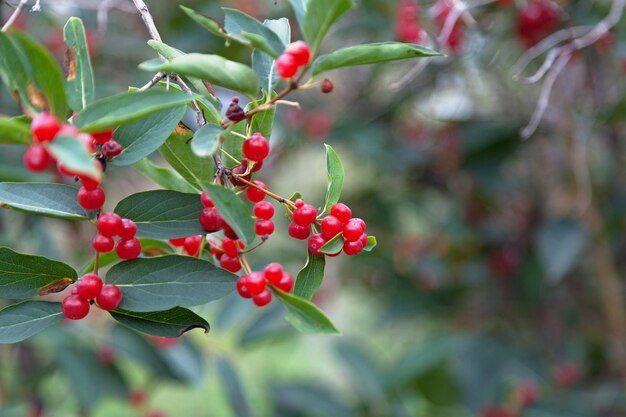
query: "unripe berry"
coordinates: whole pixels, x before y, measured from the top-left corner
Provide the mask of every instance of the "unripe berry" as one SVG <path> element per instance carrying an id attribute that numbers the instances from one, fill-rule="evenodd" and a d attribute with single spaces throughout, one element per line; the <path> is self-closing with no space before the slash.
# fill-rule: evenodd
<path id="1" fill-rule="evenodd" d="M 219 230 L 222 228 L 223 220 L 221 216 L 215 207 L 211 207 L 203 209 L 199 216 L 199 223 L 206 231 L 211 233 Z"/>
<path id="2" fill-rule="evenodd" d="M 247 287 L 247 276 L 243 276 L 239 278 L 238 279 L 236 283 L 236 287 L 238 294 L 242 297 L 247 299 L 252 298 L 252 296 L 249 292 L 249 291 Z"/>
<path id="3" fill-rule="evenodd" d="M 272 220 L 257 220 L 255 223 L 255 234 L 258 236 L 267 236 L 272 235 L 275 229 L 275 226 Z"/>
<path id="4" fill-rule="evenodd" d="M 348 221 L 343 228 L 342 232 L 344 239 L 350 241 L 354 241 L 359 240 L 364 232 L 363 224 L 357 221 Z"/>
<path id="5" fill-rule="evenodd" d="M 119 155 L 123 150 L 123 149 L 122 145 L 117 142 L 113 140 L 111 140 L 102 145 L 102 146 L 101 150 L 103 155 L 104 156 L 109 159 L 113 158 Z"/>
<path id="6" fill-rule="evenodd" d="M 25 152 L 23 158 L 23 162 L 27 169 L 33 172 L 41 172 L 46 170 L 52 163 L 53 159 L 44 147 L 40 144 L 34 144 L 29 146 Z"/>
<path id="7" fill-rule="evenodd" d="M 322 247 L 327 241 L 323 236 L 321 233 L 316 233 L 309 238 L 308 243 L 308 247 L 310 252 L 315 255 L 319 255 L 322 254 L 321 249 Z"/>
<path id="8" fill-rule="evenodd" d="M 220 261 L 220 265 L 222 268 L 227 270 L 233 273 L 235 273 L 241 270 L 241 265 L 237 257 L 233 257 L 226 254 L 222 255 L 219 261 Z"/>
<path id="9" fill-rule="evenodd" d="M 274 262 L 269 264 L 265 267 L 264 272 L 265 277 L 268 282 L 274 284 L 278 282 L 282 278 L 283 274 L 283 270 L 281 264 Z"/>
<path id="10" fill-rule="evenodd" d="M 95 210 L 99 209 L 105 204 L 106 196 L 103 189 L 99 186 L 92 190 L 88 190 L 84 187 L 80 188 L 77 195 L 77 199 L 80 206 L 87 210 Z"/>
<path id="11" fill-rule="evenodd" d="M 123 239 L 131 239 L 135 237 L 138 229 L 137 226 L 134 221 L 133 221 L 129 219 L 122 219 L 122 225 L 121 229 L 119 233 L 119 237 Z"/>
<path id="12" fill-rule="evenodd" d="M 231 102 L 224 115 L 230 120 L 234 122 L 239 122 L 245 118 L 245 113 L 244 109 L 240 107 L 239 102 L 239 97 L 233 97 Z"/>
<path id="13" fill-rule="evenodd" d="M 202 239 L 202 235 L 197 235 L 195 236 L 191 236 L 184 239 L 183 245 L 185 250 L 188 255 L 193 256 L 197 256 L 199 251 Z"/>
<path id="14" fill-rule="evenodd" d="M 87 300 L 95 299 L 100 293 L 103 287 L 103 281 L 98 275 L 94 274 L 86 274 L 78 280 L 75 288 L 77 289 L 77 294 L 81 297 Z"/>
<path id="15" fill-rule="evenodd" d="M 96 144 L 104 144 L 113 139 L 113 130 L 109 130 L 101 132 L 91 133 L 91 135 Z"/>
<path id="16" fill-rule="evenodd" d="M 345 241 L 343 247 L 343 251 L 349 256 L 353 256 L 359 253 L 363 250 L 363 245 L 360 239 L 355 241 Z"/>
<path id="17" fill-rule="evenodd" d="M 303 40 L 298 40 L 298 41 L 288 44 L 285 49 L 284 53 L 290 55 L 295 59 L 295 63 L 298 67 L 303 66 L 309 63 L 311 56 L 311 51 L 308 45 Z"/>
<path id="18" fill-rule="evenodd" d="M 296 239 L 303 240 L 304 240 L 308 238 L 311 232 L 310 227 L 306 227 L 298 225 L 293 222 L 292 221 L 288 227 L 288 235 Z"/>
<path id="19" fill-rule="evenodd" d="M 351 219 L 352 213 L 351 209 L 346 205 L 342 203 L 337 203 L 331 207 L 330 214 L 338 219 L 345 224 Z"/>
<path id="20" fill-rule="evenodd" d="M 267 288 L 260 293 L 252 297 L 254 304 L 259 307 L 263 307 L 271 303 L 272 297 L 271 293 Z"/>
<path id="21" fill-rule="evenodd" d="M 92 240 L 92 246 L 95 251 L 99 253 L 107 253 L 112 251 L 115 245 L 114 240 L 110 237 L 104 236 L 100 234 L 96 234 Z"/>
<path id="22" fill-rule="evenodd" d="M 171 245 L 175 247 L 183 247 L 185 242 L 186 238 L 177 238 L 173 239 L 170 239 L 168 240 Z"/>
<path id="23" fill-rule="evenodd" d="M 246 195 L 249 201 L 256 203 L 261 201 L 265 199 L 266 195 L 265 193 L 261 191 L 256 188 L 250 186 L 247 190 Z M 263 189 L 267 190 L 267 187 L 263 182 L 256 180 L 252 182 L 259 187 Z"/>
<path id="24" fill-rule="evenodd" d="M 274 283 L 274 286 L 282 291 L 289 293 L 293 289 L 294 285 L 294 280 L 292 276 L 288 273 L 285 272 L 277 283 Z"/>
<path id="25" fill-rule="evenodd" d="M 120 259 L 134 259 L 138 257 L 141 253 L 141 244 L 139 240 L 135 238 L 129 239 L 120 239 L 116 246 L 116 253 Z"/>
<path id="26" fill-rule="evenodd" d="M 263 220 L 270 220 L 273 216 L 275 211 L 273 205 L 267 201 L 262 201 L 255 204 L 253 208 L 253 213 L 256 218 Z"/>
<path id="27" fill-rule="evenodd" d="M 244 141 L 242 149 L 244 154 L 247 159 L 253 161 L 257 162 L 262 161 L 269 155 L 270 150 L 270 146 L 268 140 L 261 135 L 258 131 L 249 138 Z"/>
<path id="28" fill-rule="evenodd" d="M 82 319 L 87 316 L 90 308 L 89 302 L 85 299 L 77 295 L 69 295 L 62 303 L 62 309 L 63 315 L 67 318 L 71 320 L 78 320 Z"/>
<path id="29" fill-rule="evenodd" d="M 338 234 L 342 232 L 343 226 L 342 222 L 334 216 L 330 215 L 321 220 L 321 232 L 324 238 L 328 240 L 332 239 L 334 237 Z"/>
<path id="30" fill-rule="evenodd" d="M 123 296 L 121 291 L 116 285 L 108 284 L 104 285 L 100 293 L 96 298 L 97 305 L 104 310 L 109 311 L 113 310 L 117 308 L 121 302 Z"/>
<path id="31" fill-rule="evenodd" d="M 33 117 L 30 128 L 35 140 L 39 142 L 47 142 L 52 141 L 62 127 L 58 120 L 55 116 L 45 112 L 41 112 Z"/>
<path id="32" fill-rule="evenodd" d="M 298 208 L 293 212 L 293 222 L 301 226 L 309 226 L 316 220 L 317 216 L 317 211 L 315 207 L 309 204 L 305 204 Z"/>
<path id="33" fill-rule="evenodd" d="M 207 192 L 203 191 L 201 195 L 201 201 L 204 207 L 209 208 L 214 207 L 214 204 Z"/>
<path id="34" fill-rule="evenodd" d="M 325 94 L 327 94 L 331 93 L 334 89 L 334 85 L 332 81 L 328 79 L 324 79 L 322 82 L 321 88 L 321 92 Z"/>
<path id="35" fill-rule="evenodd" d="M 97 228 L 100 233 L 105 236 L 110 237 L 118 236 L 121 231 L 122 227 L 122 220 L 120 216 L 115 213 L 111 212 L 105 212 L 100 215 L 97 221 Z"/>
<path id="36" fill-rule="evenodd" d="M 293 77 L 297 73 L 298 67 L 295 59 L 292 55 L 284 53 L 277 58 L 275 62 L 276 66 L 276 70 L 279 76 L 286 79 Z"/>

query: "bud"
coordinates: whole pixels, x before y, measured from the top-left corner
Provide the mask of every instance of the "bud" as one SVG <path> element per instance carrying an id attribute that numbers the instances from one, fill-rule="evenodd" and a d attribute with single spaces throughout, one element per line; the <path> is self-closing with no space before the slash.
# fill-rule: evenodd
<path id="1" fill-rule="evenodd" d="M 239 105 L 239 99 L 236 95 L 232 100 L 228 108 L 225 113 L 225 116 L 230 120 L 234 122 L 239 122 L 245 118 L 245 112 Z"/>

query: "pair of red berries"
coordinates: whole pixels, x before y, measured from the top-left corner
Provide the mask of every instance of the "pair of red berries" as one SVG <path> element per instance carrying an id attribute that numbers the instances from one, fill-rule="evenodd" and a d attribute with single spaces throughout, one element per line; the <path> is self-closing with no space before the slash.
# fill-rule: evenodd
<path id="1" fill-rule="evenodd" d="M 192 236 L 186 237 L 181 238 L 169 239 L 169 242 L 172 246 L 184 249 L 185 253 L 190 256 L 195 257 L 198 255 L 200 248 L 202 240 L 203 235 L 196 235 Z"/>
<path id="2" fill-rule="evenodd" d="M 215 242 L 210 242 L 210 249 L 211 253 L 219 262 L 221 267 L 233 273 L 235 273 L 242 269 L 238 257 L 240 252 L 245 248 L 245 244 L 241 241 L 237 239 L 232 239 L 225 237 L 222 242 L 221 246 L 214 243 Z"/>
<path id="3" fill-rule="evenodd" d="M 62 303 L 62 312 L 66 318 L 73 320 L 80 320 L 88 315 L 90 308 L 90 300 L 95 300 L 99 307 L 104 310 L 109 311 L 113 310 L 118 307 L 122 299 L 122 292 L 116 285 L 110 284 L 104 285 L 102 280 L 97 274 L 87 274 L 79 279 L 72 291 L 70 296 L 66 297 Z"/>
<path id="4" fill-rule="evenodd" d="M 272 294 L 267 286 L 270 285 L 284 292 L 289 292 L 293 289 L 294 283 L 294 279 L 289 273 L 285 272 L 279 263 L 272 263 L 267 265 L 263 272 L 252 272 L 239 278 L 236 284 L 237 291 L 241 297 L 248 299 L 252 299 L 255 305 L 262 307 L 270 303 L 272 299 Z"/>
<path id="5" fill-rule="evenodd" d="M 420 7 L 416 0 L 401 0 L 398 4 L 396 11 L 396 24 L 395 28 L 396 38 L 402 42 L 413 43 L 418 43 L 423 40 L 424 36 L 423 37 L 424 32 L 419 22 L 420 12 Z"/>
<path id="6" fill-rule="evenodd" d="M 275 214 L 275 210 L 273 205 L 268 201 L 259 201 L 254 205 L 253 209 L 253 213 L 256 218 L 255 225 L 255 231 L 256 235 L 261 236 L 269 236 L 274 232 L 275 228 L 273 221 L 271 220 Z"/>
<path id="7" fill-rule="evenodd" d="M 92 245 L 96 252 L 101 253 L 107 253 L 111 251 L 115 248 L 116 253 L 120 259 L 135 259 L 141 254 L 141 244 L 139 240 L 135 238 L 137 231 L 137 226 L 131 219 L 124 219 L 115 213 L 111 212 L 105 212 L 100 215 L 97 222 L 98 234 L 95 235 L 92 241 Z M 121 237 L 116 244 L 113 238 L 117 236 Z"/>
<path id="8" fill-rule="evenodd" d="M 286 79 L 291 78 L 296 74 L 299 68 L 308 64 L 311 58 L 311 50 L 306 42 L 299 40 L 286 46 L 284 53 L 279 56 L 276 60 L 276 70 L 279 76 Z"/>

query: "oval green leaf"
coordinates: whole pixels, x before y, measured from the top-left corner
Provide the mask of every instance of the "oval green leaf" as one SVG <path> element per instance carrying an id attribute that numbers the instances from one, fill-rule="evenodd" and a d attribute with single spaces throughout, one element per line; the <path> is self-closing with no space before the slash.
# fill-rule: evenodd
<path id="1" fill-rule="evenodd" d="M 332 206 L 338 202 L 341 195 L 345 173 L 342 163 L 338 155 L 330 145 L 326 144 L 325 143 L 326 151 L 327 175 L 328 183 L 324 209 L 320 216 L 323 216 L 329 213 Z"/>
<path id="2" fill-rule="evenodd" d="M 32 301 L 26 301 L 12 305 L 0 310 L 0 344 L 7 344 L 19 342 L 28 338 L 61 320 L 63 317 L 61 309 L 61 303 L 54 302 Z"/>
<path id="3" fill-rule="evenodd" d="M 93 71 L 89 55 L 85 31 L 82 20 L 75 17 L 71 17 L 64 27 L 64 39 L 68 49 L 67 61 L 66 88 L 68 95 L 68 102 L 73 111 L 79 112 L 95 99 L 95 84 Z"/>
<path id="4" fill-rule="evenodd" d="M 88 212 L 81 207 L 77 202 L 77 189 L 68 185 L 48 183 L 17 183 L 5 182 L 0 184 L 0 207 L 7 206 L 17 210 L 39 215 L 68 219 L 79 220 L 87 220 L 93 217 L 96 212 Z"/>
<path id="5" fill-rule="evenodd" d="M 197 156 L 192 150 L 191 145 L 188 140 L 191 136 L 181 136 L 173 134 L 163 144 L 159 150 L 168 163 L 191 185 L 199 191 L 202 191 L 204 185 L 210 183 L 213 178 L 213 159 L 211 158 Z"/>
<path id="6" fill-rule="evenodd" d="M 224 28 L 225 32 L 240 42 L 251 46 L 275 58 L 282 54 L 285 48 L 285 45 L 275 32 L 257 20 L 246 14 L 234 9 L 227 8 L 223 8 L 225 15 Z"/>
<path id="7" fill-rule="evenodd" d="M 94 165 L 94 161 L 86 149 L 85 146 L 78 138 L 70 136 L 57 136 L 53 141 L 46 144 L 46 148 L 53 157 L 58 161 L 62 163 L 65 168 L 75 173 L 92 178 L 97 179 L 101 179 L 101 171 Z"/>
<path id="8" fill-rule="evenodd" d="M 303 20 L 301 25 L 305 40 L 308 42 L 313 52 L 317 51 L 322 40 L 329 29 L 337 20 L 353 6 L 352 0 L 311 0 L 307 2 Z"/>
<path id="9" fill-rule="evenodd" d="M 156 336 L 169 338 L 178 337 L 188 331 L 198 328 L 202 329 L 207 333 L 210 328 L 209 323 L 203 318 L 188 309 L 180 307 L 175 307 L 166 311 L 148 312 L 141 313 L 119 309 L 110 312 L 111 316 L 121 324 L 136 331 Z"/>
<path id="10" fill-rule="evenodd" d="M 298 330 L 304 333 L 323 334 L 341 334 L 335 326 L 314 304 L 307 300 L 298 296 L 275 289 L 273 291 L 277 297 L 287 308 L 289 312 L 285 319 L 294 327 Z"/>
<path id="11" fill-rule="evenodd" d="M 148 178 L 165 189 L 177 191 L 184 193 L 193 193 L 197 191 L 174 170 L 156 165 L 147 158 L 144 158 L 132 165 L 134 168 Z"/>
<path id="12" fill-rule="evenodd" d="M 255 240 L 255 231 L 254 222 L 252 218 L 252 212 L 248 206 L 232 191 L 223 187 L 215 185 L 207 185 L 205 189 L 213 201 L 220 214 L 237 235 L 246 245 L 250 245 Z"/>
<path id="13" fill-rule="evenodd" d="M 6 118 L 0 117 L 0 143 L 9 143 L 29 145 L 31 143 L 32 137 L 30 130 L 29 125 L 19 119 L 13 118 Z"/>
<path id="14" fill-rule="evenodd" d="M 225 132 L 218 124 L 206 124 L 194 133 L 191 143 L 191 148 L 195 155 L 202 157 L 212 156 L 219 148 L 220 145 L 219 136 Z"/>
<path id="15" fill-rule="evenodd" d="M 325 261 L 325 255 L 315 255 L 309 252 L 307 262 L 303 269 L 298 274 L 293 293 L 296 295 L 305 299 L 311 300 L 313 296 L 321 286 L 324 277 Z"/>
<path id="16" fill-rule="evenodd" d="M 320 249 L 321 252 L 327 254 L 331 255 L 336 254 L 341 251 L 343 247 L 344 241 L 342 234 L 339 233 L 331 239 L 326 242 Z"/>

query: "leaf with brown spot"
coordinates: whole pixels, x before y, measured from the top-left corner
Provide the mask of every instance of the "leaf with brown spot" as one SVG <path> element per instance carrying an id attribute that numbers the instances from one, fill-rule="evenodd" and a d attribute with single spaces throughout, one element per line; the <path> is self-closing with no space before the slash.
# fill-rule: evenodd
<path id="1" fill-rule="evenodd" d="M 65 58 L 66 89 L 68 94 L 68 101 L 70 106 L 74 111 L 79 112 L 95 100 L 95 84 L 92 66 L 90 60 L 85 31 L 82 21 L 78 18 L 72 16 L 67 22 L 64 28 L 64 39 L 67 47 Z"/>
<path id="2" fill-rule="evenodd" d="M 175 134 L 179 136 L 185 136 L 191 132 L 191 128 L 190 130 L 184 123 L 181 122 L 180 121 L 174 131 Z"/>
<path id="3" fill-rule="evenodd" d="M 55 293 L 61 292 L 75 281 L 71 278 L 66 277 L 51 283 L 41 288 L 38 293 L 39 296 L 43 296 Z"/>
<path id="4" fill-rule="evenodd" d="M 76 58 L 74 54 L 70 48 L 66 49 L 64 64 L 64 70 L 66 77 L 66 81 L 71 81 L 76 79 L 76 74 L 77 70 L 76 66 Z"/>
<path id="5" fill-rule="evenodd" d="M 41 91 L 36 88 L 31 82 L 27 86 L 27 90 L 30 103 L 35 107 L 42 109 L 47 112 L 51 110 L 48 102 L 46 98 Z"/>

